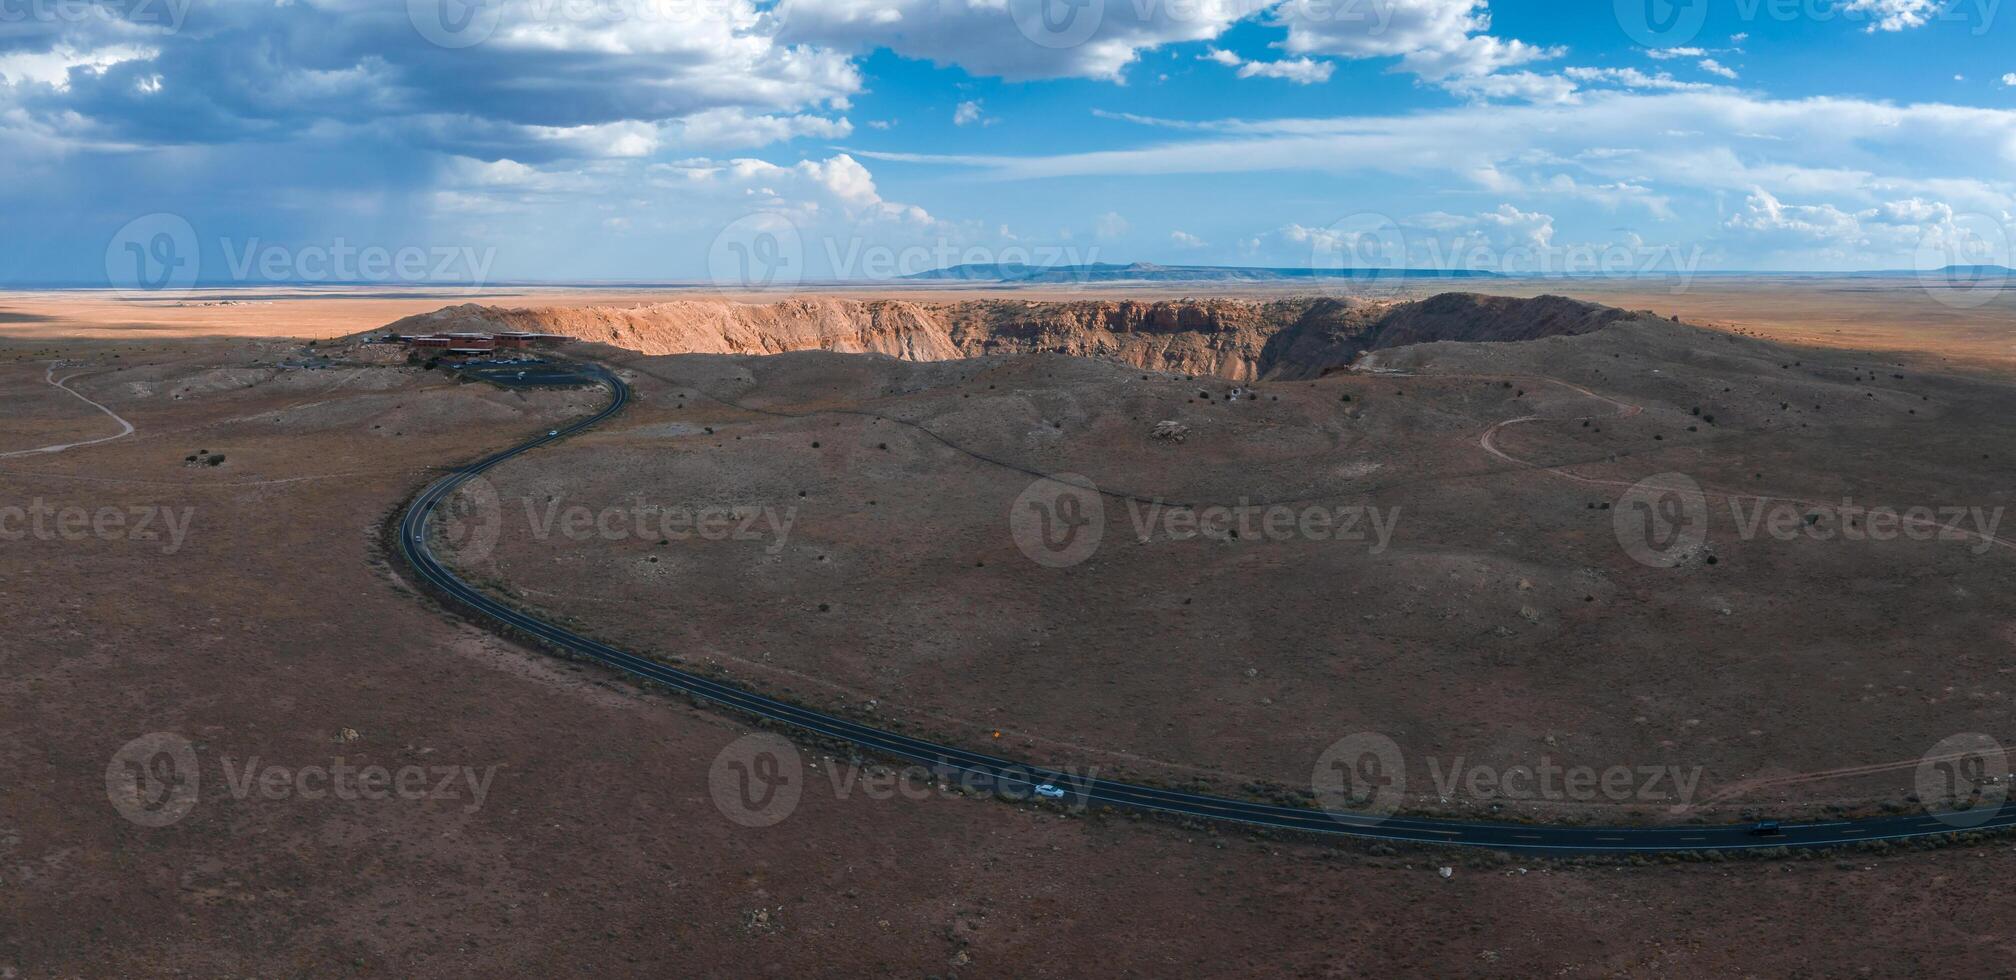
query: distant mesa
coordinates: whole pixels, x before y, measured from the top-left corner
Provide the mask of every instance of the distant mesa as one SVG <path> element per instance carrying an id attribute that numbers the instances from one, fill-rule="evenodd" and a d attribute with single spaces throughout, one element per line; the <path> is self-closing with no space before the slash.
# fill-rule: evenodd
<path id="1" fill-rule="evenodd" d="M 1230 267 L 1226 266 L 1169 266 L 1140 262 L 1127 264 L 1103 263 L 1040 266 L 1016 263 L 956 265 L 904 277 L 913 281 L 991 282 L 1025 284 L 1110 282 L 1277 282 L 1302 280 L 1447 279 L 1502 278 L 1494 273 L 1471 270 L 1429 270 L 1386 268 L 1342 269 Z"/>
<path id="2" fill-rule="evenodd" d="M 2016 270 L 2002 265 L 1987 264 L 1989 265 L 1950 265 L 1931 274 L 1950 279 L 2003 279 L 2016 277 Z"/>

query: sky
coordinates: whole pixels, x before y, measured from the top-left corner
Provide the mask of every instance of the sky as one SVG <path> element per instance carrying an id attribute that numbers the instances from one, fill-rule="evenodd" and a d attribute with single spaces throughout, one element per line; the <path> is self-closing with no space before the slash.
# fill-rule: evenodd
<path id="1" fill-rule="evenodd" d="M 693 280 L 740 286 L 883 279 L 963 262 L 1457 268 L 1523 275 L 1921 269 L 2016 260 L 2016 0 L 1786 0 L 628 0 L 0 0 L 0 285 L 71 283 L 147 291 L 204 283 Z"/>

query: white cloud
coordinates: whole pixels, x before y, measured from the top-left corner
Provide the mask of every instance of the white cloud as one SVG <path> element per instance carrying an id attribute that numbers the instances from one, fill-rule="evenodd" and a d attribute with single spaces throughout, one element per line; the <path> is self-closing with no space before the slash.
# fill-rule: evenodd
<path id="1" fill-rule="evenodd" d="M 2004 86 L 2009 87 L 2016 87 L 2016 73 L 2010 73 L 2002 76 L 2001 81 Z"/>
<path id="2" fill-rule="evenodd" d="M 1181 230 L 1171 232 L 1171 243 L 1180 248 L 1198 248 L 1205 247 L 1208 243 L 1196 236 Z"/>
<path id="3" fill-rule="evenodd" d="M 70 76 L 73 71 L 99 76 L 114 66 L 136 61 L 150 61 L 158 57 L 158 50 L 136 45 L 118 44 L 88 49 L 59 44 L 45 51 L 18 51 L 0 52 L 0 83 L 47 85 L 62 93 L 70 89 Z"/>
<path id="4" fill-rule="evenodd" d="M 1335 66 L 1330 62 L 1318 61 L 1305 57 L 1271 62 L 1247 62 L 1240 67 L 1237 73 L 1239 78 L 1251 78 L 1255 77 L 1281 79 L 1304 85 L 1314 84 L 1329 81 Z"/>
<path id="5" fill-rule="evenodd" d="M 961 101 L 957 106 L 953 118 L 954 125 L 963 127 L 977 123 L 986 124 L 991 124 L 992 120 L 984 117 L 981 102 L 976 100 Z"/>
<path id="6" fill-rule="evenodd" d="M 1713 58 L 1707 58 L 1699 61 L 1698 66 L 1701 70 L 1733 80 L 1739 77 L 1736 71 L 1725 66 Z"/>
<path id="7" fill-rule="evenodd" d="M 1646 54 L 1656 60 L 1668 60 L 1680 58 L 1698 58 L 1707 56 L 1709 52 L 1702 48 L 1696 47 L 1667 47 L 1663 48 L 1652 48 L 1646 49 Z"/>
<path id="8" fill-rule="evenodd" d="M 1046 12 L 1038 3 L 1011 4 L 1003 0 L 783 0 L 774 13 L 780 42 L 789 45 L 811 44 L 858 52 L 884 46 L 901 55 L 961 67 L 974 74 L 1018 80 L 1073 77 L 1119 80 L 1142 51 L 1180 42 L 1214 40 L 1232 24 L 1258 9 L 1248 0 L 1186 0 L 1182 3 L 1140 3 L 1101 0 L 1071 9 L 1060 27 L 1036 19 Z"/>
<path id="9" fill-rule="evenodd" d="M 1579 102 L 1555 105 L 1468 106 L 1399 115 L 1181 123 L 1193 138 L 1146 147 L 1055 155 L 946 157 L 923 154 L 868 154 L 880 158 L 927 161 L 982 168 L 1001 178 L 1280 171 L 1369 172 L 1454 176 L 1483 187 L 1511 172 L 1574 172 L 1583 180 L 1743 193 L 1758 185 L 1781 193 L 1861 195 L 1867 203 L 1916 194 L 1935 196 L 1965 210 L 2001 210 L 2016 205 L 2016 110 L 1826 98 L 1772 100 L 1729 89 L 1656 93 L 1592 91 Z"/>
<path id="10" fill-rule="evenodd" d="M 1866 31 L 1873 33 L 1879 30 L 1893 32 L 1924 26 L 1938 11 L 1943 0 L 1848 0 L 1843 9 L 1846 13 L 1870 15 L 1873 19 Z"/>
<path id="11" fill-rule="evenodd" d="M 1551 246 L 1554 235 L 1554 220 L 1552 216 L 1540 213 L 1523 212 L 1511 204 L 1503 204 L 1497 210 L 1477 215 L 1475 220 L 1479 228 L 1499 242 L 1514 246 L 1527 246 L 1543 249 Z"/>
<path id="12" fill-rule="evenodd" d="M 1715 88 L 1707 83 L 1680 81 L 1664 71 L 1652 76 L 1635 68 L 1607 68 L 1569 67 L 1562 73 L 1575 81 L 1593 84 L 1609 84 L 1625 88 L 1679 91 L 1700 91 Z"/>
<path id="13" fill-rule="evenodd" d="M 1094 236 L 1103 240 L 1117 239 L 1126 236 L 1131 229 L 1130 223 L 1118 213 L 1109 211 L 1096 217 L 1094 224 Z"/>
<path id="14" fill-rule="evenodd" d="M 1319 61 L 1306 57 L 1268 62 L 1246 61 L 1233 52 L 1213 47 L 1207 50 L 1199 59 L 1237 69 L 1236 75 L 1241 78 L 1269 78 L 1286 80 L 1305 85 L 1327 82 L 1333 73 L 1334 65 L 1326 61 Z"/>
<path id="15" fill-rule="evenodd" d="M 1573 101 L 1577 90 L 1576 84 L 1565 76 L 1543 74 L 1527 71 L 1445 79 L 1441 85 L 1453 94 L 1477 100 L 1519 100 L 1537 103 L 1563 103 Z"/>
<path id="16" fill-rule="evenodd" d="M 1790 238 L 1837 244 L 1854 244 L 1862 238 L 1862 230 L 1858 218 L 1829 204 L 1813 205 L 1786 205 L 1769 192 L 1760 187 L 1752 189 L 1743 209 L 1730 217 L 1725 224 L 1730 229 L 1762 236 Z"/>
<path id="17" fill-rule="evenodd" d="M 1284 49 L 1298 55 L 1322 54 L 1351 58 L 1399 57 L 1399 68 L 1468 95 L 1489 97 L 1532 90 L 1532 82 L 1494 85 L 1476 81 L 1516 66 L 1560 57 L 1566 49 L 1538 46 L 1488 35 L 1492 23 L 1486 0 L 1384 0 L 1374 3 L 1286 3 L 1274 9 L 1275 19 L 1289 28 Z"/>

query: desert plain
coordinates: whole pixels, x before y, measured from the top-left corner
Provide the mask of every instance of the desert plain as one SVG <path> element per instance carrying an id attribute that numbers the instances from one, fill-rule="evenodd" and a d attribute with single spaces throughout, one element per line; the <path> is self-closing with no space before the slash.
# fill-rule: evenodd
<path id="1" fill-rule="evenodd" d="M 404 323 L 539 325 L 581 337 L 563 356 L 609 365 L 636 394 L 622 416 L 493 471 L 487 533 L 443 544 L 470 581 L 606 641 L 839 714 L 1053 765 L 1261 799 L 1306 799 L 1323 747 L 1362 731 L 1390 737 L 1405 755 L 1406 813 L 1606 824 L 1850 817 L 1925 805 L 1916 763 L 1955 734 L 2009 735 L 2016 559 L 1995 516 L 2011 502 L 2012 302 L 1959 305 L 1914 282 L 1701 280 L 1680 291 L 1617 283 L 1476 283 L 1499 298 L 939 289 L 726 297 L 647 289 L 215 292 L 160 302 L 89 293 L 0 293 L 0 653 L 0 975 L 467 973 L 1042 975 L 1357 975 L 1399 961 L 1442 975 L 1815 974 L 1806 951 L 1855 938 L 1870 975 L 1998 971 L 2015 950 L 1998 895 L 2015 843 L 2001 837 L 1741 860 L 1590 859 L 1368 846 L 932 792 L 873 792 L 879 761 L 805 742 L 803 798 L 769 827 L 736 822 L 710 774 L 754 724 L 484 629 L 419 589 L 388 544 L 387 526 L 420 486 L 452 467 L 599 409 L 597 389 L 517 390 L 466 381 L 365 338 Z M 108 762 L 151 732 L 189 740 L 202 786 L 185 816 L 149 827 L 108 801 Z M 1090 554 L 1054 568 L 1031 557 L 1011 518 L 1022 495 L 1066 474 L 1095 490 L 1102 537 Z M 1477 793 L 1450 772 L 1546 765 L 1684 773 L 1692 790 L 1532 799 Z M 1618 517 L 1635 484 L 1675 473 L 1703 488 L 1707 537 L 1646 561 Z M 1945 534 L 1819 535 L 1813 515 L 1834 506 L 1932 512 Z M 1255 510 L 1258 534 L 1195 533 L 1178 513 Z M 412 784 L 339 794 L 337 771 L 373 767 Z M 712 536 L 664 515 L 723 516 Z"/>

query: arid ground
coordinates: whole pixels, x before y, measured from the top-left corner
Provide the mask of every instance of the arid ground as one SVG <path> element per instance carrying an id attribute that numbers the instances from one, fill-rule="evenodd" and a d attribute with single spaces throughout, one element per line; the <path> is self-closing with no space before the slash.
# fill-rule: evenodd
<path id="1" fill-rule="evenodd" d="M 1906 293 L 1834 300 L 1794 286 L 1760 300 L 1758 319 L 1701 314 L 1699 325 L 1630 317 L 1589 333 L 1505 344 L 1434 344 L 1377 350 L 1362 369 L 1297 381 L 1237 382 L 1052 353 L 918 363 L 873 355 L 650 355 L 580 344 L 571 353 L 609 362 L 635 385 L 638 401 L 600 430 L 513 461 L 492 474 L 495 533 L 456 542 L 471 580 L 626 645 L 823 707 L 1022 757 L 1226 791 L 1294 795 L 1335 738 L 1380 731 L 1403 748 L 1408 809 L 1535 819 L 1683 820 L 1658 800 L 1532 800 L 1436 794 L 1448 766 L 1700 769 L 1699 801 L 1719 820 L 1913 806 L 1915 762 L 1943 738 L 1967 731 L 2007 738 L 2016 554 L 1992 540 L 1817 540 L 1807 521 L 1819 501 L 1988 512 L 2010 504 L 2008 339 Z M 443 468 L 593 411 L 596 391 L 515 392 L 466 383 L 337 338 L 469 297 L 279 299 L 268 305 L 169 309 L 78 295 L 0 295 L 0 975 L 1820 975 L 1812 951 L 1858 944 L 1868 975 L 1995 973 L 2016 953 L 1999 897 L 2014 843 L 1856 850 L 1784 860 L 1583 862 L 1261 837 L 929 791 L 884 793 L 874 773 L 807 745 L 802 798 L 779 823 L 746 827 L 723 805 L 717 776 L 749 723 L 470 626 L 418 593 L 385 549 L 386 523 Z M 1041 474 L 1078 473 L 1102 490 L 1100 546 L 1076 564 L 1048 567 L 1018 548 L 1011 507 Z M 1698 545 L 1639 559 L 1619 527 L 1628 485 L 1682 473 L 1704 488 L 1708 537 Z M 1367 540 L 1309 534 L 1185 537 L 1165 523 L 1170 503 L 1361 509 Z M 201 776 L 187 807 L 165 813 L 115 806 L 122 747 L 153 734 L 186 740 Z M 1703 294 L 1598 300 L 1690 318 L 1736 300 L 1733 284 Z M 1742 530 L 1758 503 L 1790 508 L 1784 536 Z M 733 516 L 672 541 L 662 510 Z M 1784 779 L 1844 767 L 1895 765 L 1848 779 Z"/>

